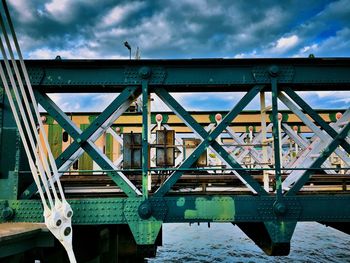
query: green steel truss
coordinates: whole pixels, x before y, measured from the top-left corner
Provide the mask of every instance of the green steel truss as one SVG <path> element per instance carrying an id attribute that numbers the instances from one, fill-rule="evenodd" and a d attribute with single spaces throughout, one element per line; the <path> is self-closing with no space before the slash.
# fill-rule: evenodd
<path id="1" fill-rule="evenodd" d="M 350 223 L 350 193 L 326 195 L 316 194 L 300 196 L 299 191 L 317 169 L 322 170 L 321 165 L 339 145 L 350 155 L 350 146 L 346 140 L 350 129 L 349 121 L 339 133 L 325 122 L 295 91 L 350 90 L 350 59 L 267 59 L 219 60 L 158 60 L 116 61 L 52 60 L 26 61 L 27 66 L 37 99 L 41 105 L 75 141 L 56 160 L 59 170 L 67 170 L 84 151 L 108 174 L 126 196 L 118 198 L 81 198 L 69 200 L 74 212 L 73 222 L 77 225 L 128 224 L 138 245 L 154 244 L 163 223 L 178 222 L 231 222 L 236 224 L 266 252 L 271 255 L 284 255 L 289 253 L 289 244 L 297 221 L 315 221 L 329 223 Z M 272 115 L 274 144 L 276 193 L 267 193 L 250 172 L 242 167 L 216 140 L 222 132 L 261 91 L 272 91 Z M 281 92 L 286 94 L 310 116 L 333 139 L 319 157 L 315 159 L 312 165 L 286 193 L 282 192 L 281 167 L 278 124 L 278 99 Z M 148 153 L 149 120 L 148 107 L 150 93 L 154 93 L 203 140 L 200 144 L 153 194 L 148 191 L 149 158 Z M 42 208 L 35 195 L 36 191 L 35 185 L 27 180 L 21 180 L 19 172 L 25 168 L 26 164 L 11 116 L 7 107 L 7 102 L 0 89 L 1 106 L 0 110 L 1 162 L 5 164 L 0 169 L 0 204 L 3 208 L 3 216 L 0 221 L 26 222 L 42 222 Z M 112 162 L 95 146 L 94 142 L 129 106 L 138 95 L 142 95 L 142 189 L 138 189 L 121 171 L 117 171 Z M 207 148 L 211 148 L 228 165 L 253 193 L 249 195 L 195 195 L 168 194 L 170 190 L 184 173 Z M 215 92 L 233 92 L 242 91 L 246 93 L 243 97 L 212 131 L 208 132 L 172 97 L 171 92 Z M 46 94 L 53 92 L 114 92 L 120 95 L 82 132 L 70 119 Z M 262 239 L 257 233 L 265 233 L 266 239 Z"/>

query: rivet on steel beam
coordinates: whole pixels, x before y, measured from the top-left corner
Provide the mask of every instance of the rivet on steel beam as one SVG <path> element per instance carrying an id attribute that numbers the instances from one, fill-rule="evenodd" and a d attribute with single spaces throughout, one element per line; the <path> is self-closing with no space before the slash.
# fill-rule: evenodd
<path id="1" fill-rule="evenodd" d="M 5 207 L 2 211 L 2 215 L 3 219 L 7 220 L 11 220 L 14 216 L 15 214 L 14 210 L 10 207 L 6 206 L 8 207 Z"/>

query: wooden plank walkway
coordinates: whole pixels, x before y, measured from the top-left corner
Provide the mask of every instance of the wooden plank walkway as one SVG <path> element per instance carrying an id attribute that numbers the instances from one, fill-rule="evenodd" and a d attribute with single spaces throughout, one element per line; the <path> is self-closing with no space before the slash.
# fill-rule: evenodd
<path id="1" fill-rule="evenodd" d="M 47 232 L 48 230 L 45 225 L 46 224 L 40 223 L 3 223 L 1 224 L 0 225 L 0 242 L 11 240 L 30 235 L 42 232 Z"/>
<path id="2" fill-rule="evenodd" d="M 13 255 L 17 255 L 21 253 L 25 252 L 31 249 L 45 247 L 54 247 L 54 240 L 53 236 L 46 227 L 44 223 L 2 223 L 0 226 L 0 262 L 5 262 L 5 258 Z"/>

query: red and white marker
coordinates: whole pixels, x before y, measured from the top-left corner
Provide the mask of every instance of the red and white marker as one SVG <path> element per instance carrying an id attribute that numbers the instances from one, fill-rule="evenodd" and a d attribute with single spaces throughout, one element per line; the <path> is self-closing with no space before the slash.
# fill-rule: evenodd
<path id="1" fill-rule="evenodd" d="M 251 143 L 253 139 L 253 133 L 254 127 L 253 126 L 249 126 L 248 128 L 249 132 L 249 137 Z"/>
<path id="2" fill-rule="evenodd" d="M 283 117 L 284 116 L 280 113 L 278 113 L 278 120 L 281 121 Z"/>
<path id="3" fill-rule="evenodd" d="M 217 123 L 220 123 L 222 119 L 222 115 L 219 113 L 218 112 L 215 116 L 215 119 Z"/>
<path id="4" fill-rule="evenodd" d="M 163 120 L 163 116 L 161 114 L 157 114 L 156 117 L 157 126 L 158 130 L 160 130 L 162 121 Z"/>
<path id="5" fill-rule="evenodd" d="M 41 116 L 41 119 L 42 123 L 46 123 L 47 119 L 47 117 L 45 116 Z"/>
<path id="6" fill-rule="evenodd" d="M 337 112 L 336 115 L 336 119 L 338 120 L 344 115 L 340 112 Z"/>

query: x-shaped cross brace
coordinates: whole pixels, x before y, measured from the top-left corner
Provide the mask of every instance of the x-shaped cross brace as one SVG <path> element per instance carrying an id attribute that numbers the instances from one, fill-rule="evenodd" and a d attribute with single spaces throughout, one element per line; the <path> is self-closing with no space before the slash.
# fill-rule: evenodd
<path id="1" fill-rule="evenodd" d="M 172 109 L 174 113 L 186 123 L 196 134 L 200 136 L 203 140 L 186 160 L 182 164 L 177 171 L 173 172 L 159 189 L 155 192 L 154 196 L 160 197 L 165 195 L 182 175 L 183 173 L 183 169 L 190 168 L 192 165 L 203 152 L 206 148 L 211 147 L 216 153 L 219 156 L 229 165 L 234 169 L 237 168 L 236 172 L 241 181 L 245 182 L 250 189 L 260 195 L 267 195 L 267 192 L 261 187 L 257 181 L 253 179 L 249 173 L 242 169 L 242 166 L 238 164 L 216 140 L 216 139 L 231 122 L 263 88 L 263 86 L 256 86 L 251 89 L 223 119 L 211 133 L 206 132 L 205 130 L 165 89 L 161 88 L 155 89 L 155 93 L 166 103 L 168 107 Z"/>
<path id="2" fill-rule="evenodd" d="M 306 111 L 306 113 L 314 119 L 316 123 L 320 125 L 322 129 L 324 129 L 326 133 L 319 128 L 311 121 L 307 117 L 297 106 L 282 93 L 278 95 L 279 99 L 299 117 L 319 138 L 319 139 L 311 143 L 312 151 L 316 151 L 321 145 L 319 141 L 320 139 L 326 143 L 335 138 L 338 134 L 333 128 L 329 125 L 312 109 L 290 88 L 282 88 L 297 105 Z M 302 171 L 294 171 L 283 181 L 283 188 L 288 188 L 298 179 L 302 176 Z M 344 151 L 335 147 L 334 149 L 335 153 L 347 163 L 348 159 L 349 159 Z M 306 149 L 302 155 L 299 159 L 305 164 L 309 159 L 304 157 L 311 151 Z M 345 147 L 344 149 L 349 153 L 346 140 L 339 142 Z M 297 160 L 295 164 L 299 166 L 302 164 Z M 343 115 L 344 119 L 348 115 L 348 111 Z M 327 163 L 327 160 L 323 161 Z"/>
<path id="3" fill-rule="evenodd" d="M 141 92 L 136 87 L 128 87 L 122 91 L 116 99 L 95 119 L 87 129 L 82 132 L 62 110 L 45 94 L 37 93 L 38 101 L 48 112 L 75 141 L 56 159 L 56 163 L 59 170 L 64 166 L 66 170 L 85 150 L 97 164 L 104 170 L 108 170 L 107 175 L 123 190 L 125 194 L 131 197 L 135 197 L 141 195 L 141 193 L 130 181 L 125 175 L 120 172 L 112 170 L 116 170 L 113 162 L 104 155 L 93 142 L 98 139 L 99 136 L 110 127 L 113 123 L 129 106 L 133 99 L 137 97 Z M 37 191 L 34 183 L 21 195 L 25 198 L 28 198 Z"/>
<path id="4" fill-rule="evenodd" d="M 347 124 L 328 146 L 321 154 L 313 163 L 310 167 L 311 169 L 308 170 L 304 172 L 304 173 L 293 186 L 286 194 L 287 196 L 291 196 L 296 194 L 305 184 L 309 179 L 311 176 L 315 171 L 314 169 L 320 168 L 321 166 L 324 162 L 339 145 L 345 142 L 345 140 L 344 140 L 347 136 L 350 130 L 350 122 L 347 123 Z"/>
<path id="5" fill-rule="evenodd" d="M 296 102 L 316 123 L 334 139 L 338 136 L 338 133 L 328 124 L 319 116 L 317 112 L 312 109 L 298 94 L 289 87 L 284 87 L 283 89 L 294 102 Z M 350 153 L 350 144 L 345 140 L 341 140 L 340 144 L 345 150 L 349 155 Z"/>

